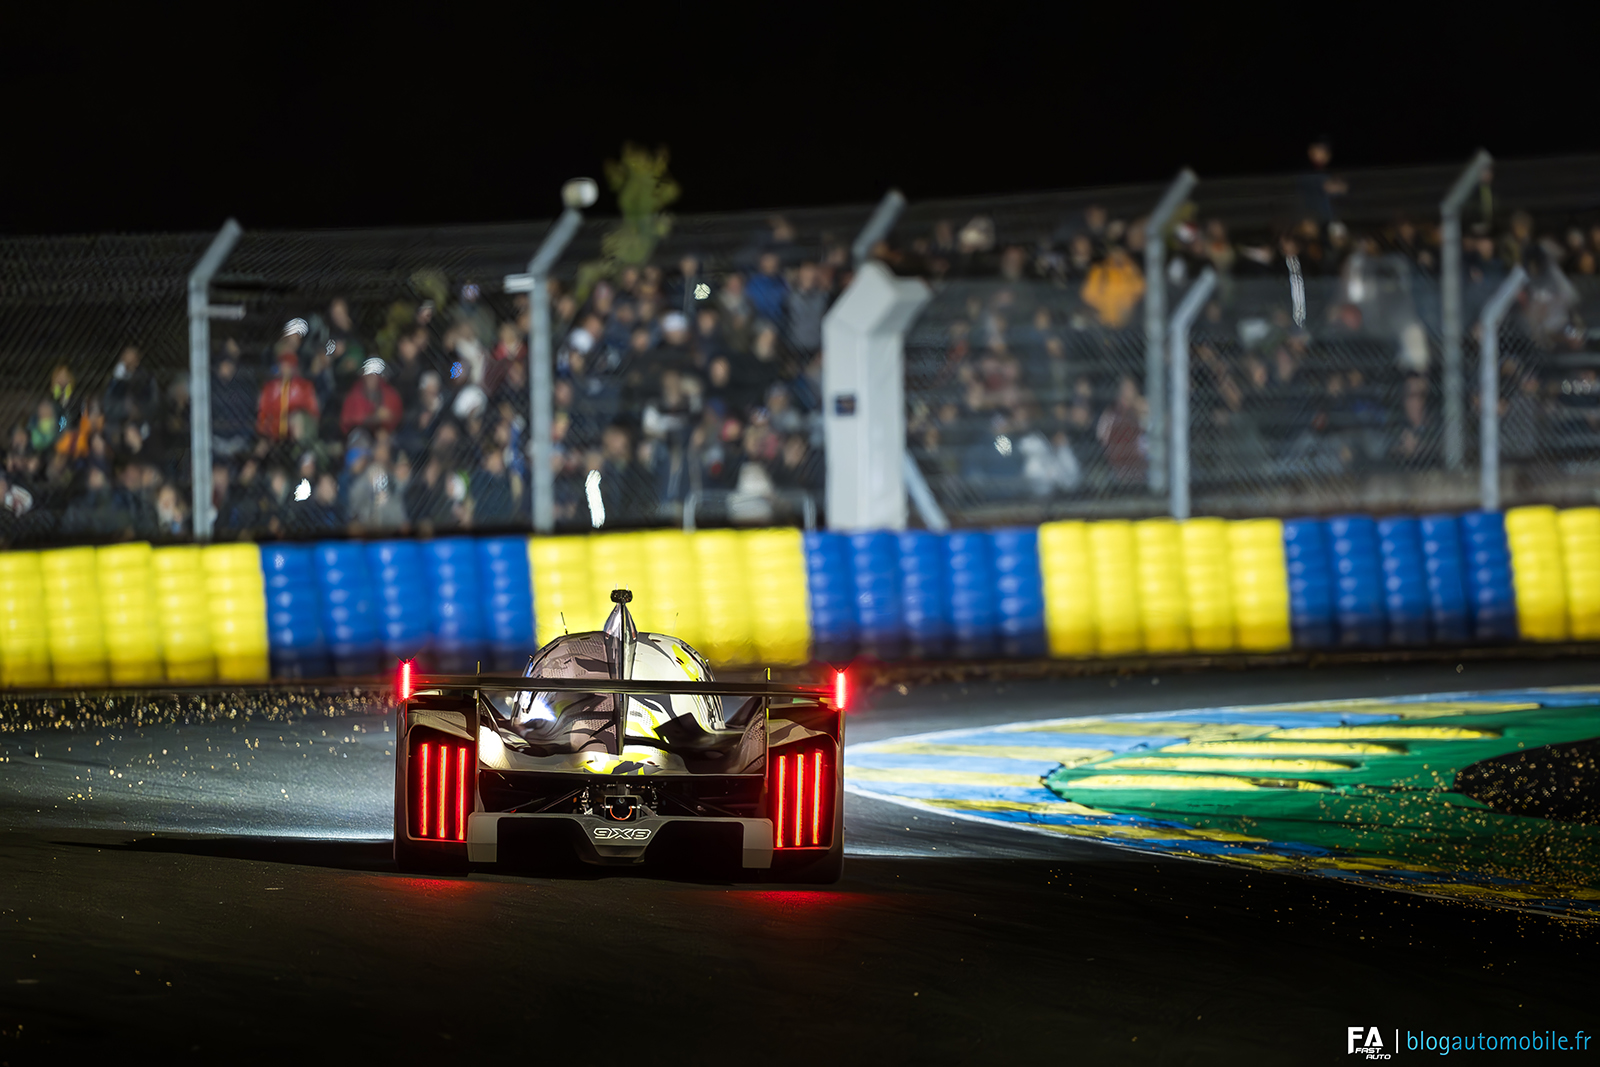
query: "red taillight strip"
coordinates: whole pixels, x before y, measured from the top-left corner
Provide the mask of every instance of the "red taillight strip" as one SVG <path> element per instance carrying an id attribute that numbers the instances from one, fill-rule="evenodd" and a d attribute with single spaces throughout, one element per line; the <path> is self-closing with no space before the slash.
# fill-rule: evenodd
<path id="1" fill-rule="evenodd" d="M 811 845 L 818 845 L 820 841 L 820 804 L 822 788 L 823 770 L 822 764 L 823 754 L 819 749 L 815 754 L 815 765 L 813 779 L 811 841 Z"/>
<path id="2" fill-rule="evenodd" d="M 466 841 L 467 779 L 467 765 L 468 749 L 463 744 L 458 751 L 456 841 Z"/>
<path id="3" fill-rule="evenodd" d="M 803 752 L 797 755 L 797 764 L 795 782 L 793 817 L 794 827 L 794 837 L 793 844 L 798 848 L 802 843 L 805 781 L 804 783 L 805 756 Z"/>
<path id="4" fill-rule="evenodd" d="M 420 748 L 420 778 L 421 786 L 419 790 L 421 807 L 420 828 L 420 836 L 426 837 L 428 826 L 428 787 L 430 744 L 422 744 Z"/>
<path id="5" fill-rule="evenodd" d="M 432 835 L 440 839 L 445 838 L 446 812 L 446 805 L 448 793 L 449 764 L 448 760 L 449 746 L 440 744 L 440 753 L 437 796 L 438 808 L 436 823 L 436 832 Z"/>
<path id="6" fill-rule="evenodd" d="M 848 683 L 846 671 L 841 670 L 836 672 L 834 690 L 834 701 L 837 709 L 841 712 L 847 711 Z"/>
<path id="7" fill-rule="evenodd" d="M 780 848 L 783 844 L 784 840 L 783 834 L 784 824 L 783 814 L 786 770 L 788 758 L 785 754 L 777 759 L 778 780 L 775 795 L 776 802 L 775 806 L 776 814 L 775 840 Z"/>

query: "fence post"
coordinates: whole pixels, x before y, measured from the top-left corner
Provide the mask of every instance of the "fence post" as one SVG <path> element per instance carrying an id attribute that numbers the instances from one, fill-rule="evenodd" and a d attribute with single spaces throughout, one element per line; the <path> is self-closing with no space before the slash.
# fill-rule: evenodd
<path id="1" fill-rule="evenodd" d="M 1173 518 L 1181 521 L 1190 517 L 1190 409 L 1189 333 L 1195 319 L 1216 287 L 1217 277 L 1214 269 L 1207 267 L 1202 272 L 1180 302 L 1172 317 L 1170 326 L 1171 366 L 1171 449 L 1172 461 L 1170 499 L 1170 510 Z"/>
<path id="2" fill-rule="evenodd" d="M 1443 344 L 1441 371 L 1444 397 L 1443 443 L 1445 464 L 1448 470 L 1458 470 L 1462 466 L 1464 446 L 1464 380 L 1462 366 L 1463 315 L 1461 281 L 1461 241 L 1460 212 L 1467 198 L 1479 182 L 1485 170 L 1492 165 L 1492 158 L 1486 150 L 1480 150 L 1451 187 L 1440 205 L 1441 225 L 1441 328 Z"/>
<path id="3" fill-rule="evenodd" d="M 1480 483 L 1481 508 L 1485 511 L 1498 511 L 1501 505 L 1499 486 L 1499 356 L 1498 331 L 1502 321 L 1512 302 L 1526 283 L 1527 275 L 1523 267 L 1518 265 L 1496 290 L 1484 307 L 1480 316 Z"/>
<path id="4" fill-rule="evenodd" d="M 234 247 L 242 232 L 240 224 L 233 218 L 228 218 L 188 277 L 188 313 L 190 329 L 190 351 L 192 527 L 196 542 L 210 541 L 212 534 L 212 430 L 209 370 L 210 342 L 209 322 L 211 317 L 242 318 L 242 308 L 213 308 L 209 302 L 210 282 Z"/>
<path id="5" fill-rule="evenodd" d="M 551 229 L 530 261 L 525 282 L 512 276 L 507 279 L 507 291 L 516 291 L 526 285 L 530 300 L 529 370 L 529 451 L 532 518 L 535 533 L 548 534 L 554 530 L 554 477 L 551 469 L 553 412 L 551 333 L 548 275 L 582 223 L 582 213 L 574 207 L 568 206 Z"/>
<path id="6" fill-rule="evenodd" d="M 1147 468 L 1148 485 L 1151 492 L 1158 495 L 1166 491 L 1168 467 L 1166 420 L 1167 416 L 1164 375 L 1166 310 L 1165 249 L 1162 232 L 1197 183 L 1197 177 L 1191 169 L 1183 168 L 1152 211 L 1145 225 L 1145 281 L 1144 312 L 1146 340 L 1146 360 L 1145 383 L 1149 422 L 1147 433 L 1149 460 Z"/>
<path id="7" fill-rule="evenodd" d="M 853 265 L 857 267 L 867 261 L 874 246 L 888 235 L 906 205 L 906 199 L 898 189 L 891 188 L 884 196 L 851 246 Z"/>

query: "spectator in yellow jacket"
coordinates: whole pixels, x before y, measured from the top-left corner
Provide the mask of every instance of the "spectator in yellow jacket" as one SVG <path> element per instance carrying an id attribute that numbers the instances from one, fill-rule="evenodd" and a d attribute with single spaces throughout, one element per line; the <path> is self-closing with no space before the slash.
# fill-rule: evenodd
<path id="1" fill-rule="evenodd" d="M 1139 270 L 1122 246 L 1112 246 L 1107 257 L 1091 268 L 1080 292 L 1082 300 L 1094 309 L 1101 324 L 1113 328 L 1120 328 L 1126 325 L 1144 293 L 1145 282 Z"/>

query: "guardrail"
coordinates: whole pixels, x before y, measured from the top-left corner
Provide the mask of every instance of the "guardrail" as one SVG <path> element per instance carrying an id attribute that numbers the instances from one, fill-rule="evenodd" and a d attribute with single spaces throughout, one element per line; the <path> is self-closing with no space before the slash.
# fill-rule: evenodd
<path id="1" fill-rule="evenodd" d="M 640 628 L 680 635 L 721 666 L 850 661 L 1028 659 L 1600 640 L 1600 508 L 1525 507 L 1506 512 L 1316 519 L 1069 521 L 993 530 L 820 533 L 792 529 L 657 531 L 538 538 L 512 537 L 292 544 L 151 547 L 144 543 L 0 553 L 0 683 L 7 687 L 233 683 L 377 674 L 398 658 L 418 657 L 428 668 L 458 672 L 517 669 L 537 647 L 565 630 L 596 629 L 605 618 L 612 588 L 631 587 Z"/>

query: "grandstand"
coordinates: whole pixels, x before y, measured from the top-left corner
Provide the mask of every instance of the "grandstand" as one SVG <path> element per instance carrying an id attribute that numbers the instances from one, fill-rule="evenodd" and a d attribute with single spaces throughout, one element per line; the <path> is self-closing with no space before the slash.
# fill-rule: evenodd
<path id="1" fill-rule="evenodd" d="M 1155 283 L 1174 301 L 1208 267 L 1220 280 L 1192 333 L 1191 458 L 1195 511 L 1224 517 L 1476 506 L 1476 412 L 1468 409 L 1462 464 L 1452 466 L 1444 448 L 1440 199 L 1461 170 L 1453 165 L 1201 181 L 1161 233 L 1163 277 L 1146 278 L 1145 220 L 1165 189 L 1155 184 L 910 204 L 871 254 L 898 273 L 926 278 L 935 293 L 906 337 L 907 446 L 943 512 L 958 526 L 1165 514 L 1169 501 L 1152 479 L 1142 303 Z M 530 528 L 528 297 L 504 290 L 549 230 L 543 222 L 425 229 L 245 233 L 213 282 L 210 299 L 244 316 L 211 324 L 212 526 L 217 540 L 323 539 L 384 533 L 513 532 Z M 872 204 L 677 218 L 648 261 L 586 290 L 578 266 L 597 257 L 611 220 L 587 220 L 552 279 L 556 529 L 815 524 L 825 510 L 821 375 L 822 318 L 854 276 L 851 246 L 872 213 Z M 10 372 L 0 386 L 7 450 L 0 500 L 0 539 L 10 546 L 193 538 L 185 281 L 211 235 L 182 234 L 0 239 L 0 354 Z M 1500 417 L 1506 503 L 1589 503 L 1600 490 L 1600 314 L 1599 156 L 1494 163 L 1463 209 L 1464 323 L 1515 267 L 1529 278 L 1501 341 Z M 1477 342 L 1468 329 L 1466 377 L 1475 382 Z"/>

